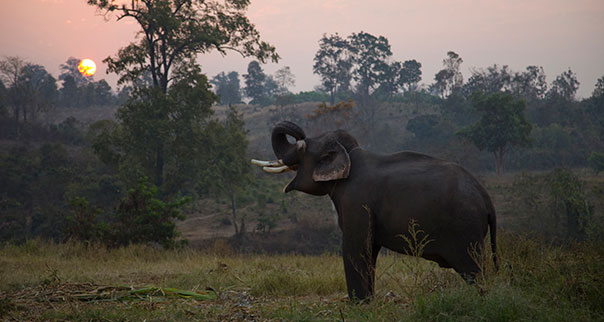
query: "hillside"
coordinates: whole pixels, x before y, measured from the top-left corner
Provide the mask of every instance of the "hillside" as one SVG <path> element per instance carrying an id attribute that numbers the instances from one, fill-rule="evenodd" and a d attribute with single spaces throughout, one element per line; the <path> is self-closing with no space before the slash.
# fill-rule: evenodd
<path id="1" fill-rule="evenodd" d="M 230 202 L 212 197 L 196 201 L 187 211 L 187 218 L 178 224 L 178 229 L 193 247 L 213 247 L 215 243 L 227 242 L 241 250 L 277 252 L 295 251 L 305 253 L 319 253 L 329 250 L 337 250 L 340 238 L 335 219 L 336 214 L 328 197 L 314 197 L 298 192 L 282 193 L 282 189 L 291 178 L 293 174 L 270 175 L 263 172 L 259 168 L 253 167 L 253 183 L 238 200 L 238 218 L 243 219 L 247 234 L 244 240 L 234 237 Z M 301 103 L 282 107 L 272 106 L 262 108 L 249 105 L 236 106 L 243 116 L 249 142 L 248 153 L 250 158 L 274 159 L 270 141 L 270 132 L 273 125 L 284 119 L 294 121 L 307 131 L 308 136 L 317 135 L 321 130 L 306 116 L 313 113 L 319 103 Z M 524 174 L 520 172 L 508 172 L 502 177 L 496 177 L 493 172 L 473 171 L 490 193 L 498 213 L 498 225 L 502 228 L 522 232 L 525 221 L 534 219 L 526 216 L 534 209 L 518 209 L 519 203 L 526 202 L 519 194 L 523 189 L 517 185 Z M 384 103 L 376 110 L 375 121 L 378 130 L 388 134 L 382 141 L 389 143 L 381 146 L 374 143 L 369 149 L 384 152 L 404 148 L 406 141 L 414 136 L 405 129 L 408 120 L 421 114 L 436 113 L 435 107 L 428 105 L 420 108 L 402 103 Z M 57 109 L 46 117 L 46 122 L 56 124 L 72 116 L 85 125 L 100 119 L 113 118 L 116 107 L 104 108 L 76 109 Z M 586 189 L 596 217 L 601 217 L 604 207 L 604 199 L 600 193 L 604 184 L 602 176 L 595 176 L 589 171 L 578 171 L 580 178 L 588 183 Z M 539 188 L 538 195 L 543 209 L 547 209 L 549 189 Z M 215 105 L 215 118 L 224 118 L 228 107 Z M 358 122 L 349 129 L 353 133 L 363 131 L 363 124 Z M 366 136 L 356 134 L 362 146 L 367 146 Z M 532 172 L 533 176 L 546 175 L 546 172 Z M 444 152 L 438 156 L 451 160 Z"/>

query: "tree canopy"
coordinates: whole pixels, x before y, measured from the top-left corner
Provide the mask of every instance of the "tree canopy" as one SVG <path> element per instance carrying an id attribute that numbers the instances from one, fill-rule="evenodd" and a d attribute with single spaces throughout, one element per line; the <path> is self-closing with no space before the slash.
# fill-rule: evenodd
<path id="1" fill-rule="evenodd" d="M 498 175 L 501 175 L 503 170 L 503 157 L 510 147 L 515 146 L 526 146 L 530 143 L 529 136 L 532 129 L 531 123 L 527 121 L 524 114 L 525 104 L 524 100 L 516 98 L 512 94 L 501 92 L 488 94 L 476 93 L 471 98 L 474 109 L 480 115 L 480 119 L 475 123 L 461 130 L 458 134 L 468 139 L 479 149 L 494 153 L 496 161 L 496 170 Z"/>
<path id="2" fill-rule="evenodd" d="M 325 33 L 319 41 L 319 49 L 314 56 L 313 72 L 321 77 L 321 84 L 325 90 L 330 94 L 330 104 L 334 106 L 336 93 L 350 89 L 352 61 L 350 47 L 348 41 L 337 34 L 327 36 Z"/>
<path id="3" fill-rule="evenodd" d="M 176 77 L 170 72 L 185 65 L 196 64 L 194 60 L 197 54 L 201 54 L 216 50 L 224 54 L 228 50 L 233 50 L 244 56 L 252 56 L 262 62 L 269 60 L 276 61 L 280 58 L 272 45 L 260 40 L 260 34 L 245 15 L 249 0 L 206 1 L 202 0 L 152 0 L 121 2 L 106 0 L 88 0 L 88 3 L 102 10 L 107 14 L 115 14 L 118 20 L 129 18 L 134 19 L 140 26 L 141 32 L 138 40 L 119 50 L 116 56 L 107 58 L 103 61 L 108 64 L 108 72 L 113 72 L 121 75 L 118 83 L 134 82 L 146 72 L 150 72 L 153 86 L 158 86 L 165 94 L 169 84 Z"/>

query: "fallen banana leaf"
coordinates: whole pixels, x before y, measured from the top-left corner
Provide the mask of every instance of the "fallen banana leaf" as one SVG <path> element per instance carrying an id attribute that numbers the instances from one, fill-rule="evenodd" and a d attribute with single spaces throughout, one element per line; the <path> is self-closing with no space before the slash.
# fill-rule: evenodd
<path id="1" fill-rule="evenodd" d="M 71 297 L 80 301 L 105 301 L 138 300 L 142 300 L 151 297 L 177 297 L 186 299 L 203 300 L 213 300 L 217 298 L 216 292 L 210 290 L 202 292 L 197 292 L 177 289 L 175 288 L 164 288 L 152 286 L 136 289 L 132 289 L 131 287 L 119 286 L 117 287 L 106 287 L 100 288 L 92 292 L 71 294 Z"/>
<path id="2" fill-rule="evenodd" d="M 217 298 L 215 292 L 211 291 L 207 291 L 203 293 L 177 289 L 175 288 L 148 287 L 130 291 L 130 294 L 135 295 L 160 296 L 175 296 L 188 299 L 191 298 L 197 300 L 212 300 Z"/>

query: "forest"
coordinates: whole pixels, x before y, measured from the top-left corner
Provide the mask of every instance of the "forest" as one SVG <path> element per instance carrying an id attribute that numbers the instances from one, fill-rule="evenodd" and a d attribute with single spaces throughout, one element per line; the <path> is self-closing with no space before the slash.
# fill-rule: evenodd
<path id="1" fill-rule="evenodd" d="M 443 53 L 442 65 L 436 75 L 423 75 L 421 62 L 415 59 L 397 60 L 387 38 L 361 31 L 349 35 L 325 34 L 318 40 L 311 70 L 321 80 L 312 91 L 294 92 L 296 77 L 287 65 L 268 75 L 262 64 L 281 60 L 276 47 L 264 41 L 245 14 L 247 1 L 226 1 L 223 7 L 196 1 L 150 1 L 119 5 L 99 0 L 87 0 L 93 8 L 138 22 L 142 35 L 102 62 L 120 79 L 115 89 L 102 79 L 84 76 L 77 70 L 81 57 L 67 57 L 56 79 L 46 67 L 18 56 L 2 56 L 0 65 L 0 285 L 0 318 L 28 319 L 38 313 L 22 308 L 38 294 L 46 294 L 43 319 L 73 320 L 90 319 L 154 319 L 267 320 L 389 320 L 406 313 L 410 320 L 498 319 L 502 320 L 603 319 L 601 270 L 604 262 L 604 75 L 590 84 L 580 84 L 571 68 L 558 75 L 550 75 L 538 64 L 512 71 L 503 61 L 487 66 L 469 66 L 470 77 L 463 77 L 464 60 L 454 49 Z M 271 128 L 282 119 L 297 123 L 311 136 L 342 128 L 356 137 L 363 149 L 385 154 L 406 150 L 420 152 L 457 163 L 476 175 L 492 197 L 498 216 L 503 264 L 499 274 L 486 262 L 476 291 L 452 273 L 420 260 L 384 252 L 378 269 L 378 300 L 364 307 L 345 306 L 340 299 L 346 291 L 339 255 L 342 238 L 334 219 L 336 211 L 327 197 L 312 197 L 299 192 L 281 193 L 291 175 L 272 176 L 252 167 L 251 158 L 275 159 L 270 144 Z M 250 61 L 245 74 L 226 69 L 214 76 L 206 75 L 196 57 L 214 50 L 225 54 L 233 50 Z M 99 292 L 98 284 L 127 285 L 162 285 L 136 294 L 116 286 Z M 219 295 L 219 304 L 190 304 L 190 295 L 206 293 Z M 58 293 L 85 304 L 82 309 L 69 309 Z M 119 270 L 99 270 L 98 253 Z M 580 85 L 594 88 L 590 97 L 576 97 Z M 173 291 L 178 300 L 152 302 Z M 97 306 L 97 300 L 106 300 L 109 306 Z M 23 274 L 9 274 L 24 266 Z M 111 301 L 130 304 L 113 307 Z"/>
<path id="2" fill-rule="evenodd" d="M 62 65 L 58 81 L 41 66 L 17 57 L 5 57 L 2 61 L 1 105 L 2 223 L 0 234 L 3 241 L 20 242 L 37 237 L 59 241 L 69 240 L 98 241 L 115 246 L 141 242 L 156 242 L 166 246 L 182 241 L 175 223 L 187 214 L 198 212 L 201 201 L 210 199 L 231 204 L 230 214 L 223 215 L 221 220 L 233 226 L 234 234 L 245 233 L 237 227 L 245 224 L 236 214 L 238 207 L 254 206 L 260 210 L 268 192 L 262 190 L 271 180 L 252 170 L 248 160 L 254 157 L 271 158 L 268 135 L 271 126 L 281 120 L 294 121 L 316 136 L 328 129 L 345 129 L 357 137 L 364 148 L 380 153 L 413 150 L 456 162 L 470 170 L 487 176 L 517 173 L 521 181 L 534 174 L 544 187 L 562 179 L 561 191 L 548 194 L 565 208 L 575 207 L 577 225 L 583 227 L 576 237 L 585 238 L 587 223 L 602 216 L 594 204 L 602 201 L 586 199 L 590 192 L 576 172 L 580 169 L 594 179 L 604 168 L 604 76 L 596 81 L 592 96 L 578 100 L 575 96 L 579 85 L 575 74 L 569 69 L 547 84 L 543 67 L 529 66 L 523 71 L 513 72 L 504 64 L 475 69 L 465 82 L 460 71 L 463 59 L 453 51 L 446 53 L 442 67 L 429 86 L 419 84 L 422 78 L 421 63 L 415 60 L 393 61 L 387 39 L 361 32 L 344 38 L 336 34 L 321 37 L 312 70 L 323 80 L 312 92 L 292 93 L 289 89 L 296 81 L 288 67 L 281 68 L 273 75 L 266 75 L 257 60 L 250 62 L 242 81 L 236 71 L 223 72 L 210 79 L 195 69 L 177 74 L 182 78 L 168 85 L 153 85 L 153 77 L 146 71 L 115 93 L 104 80 L 95 81 L 77 71 L 78 59 L 70 57 Z M 277 212 L 250 217 L 262 231 L 286 216 Z M 363 48 L 378 48 L 382 51 L 362 52 Z M 145 204 L 146 210 L 137 208 L 138 203 Z M 124 73 L 124 78 L 133 77 L 132 72 Z M 141 232 L 130 231 L 134 227 L 141 227 Z"/>

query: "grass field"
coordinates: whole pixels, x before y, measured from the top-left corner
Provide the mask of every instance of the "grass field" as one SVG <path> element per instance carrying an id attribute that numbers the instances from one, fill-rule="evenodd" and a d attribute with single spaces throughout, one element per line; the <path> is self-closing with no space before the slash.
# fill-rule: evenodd
<path id="1" fill-rule="evenodd" d="M 218 320 L 237 321 L 291 320 L 296 321 L 391 321 L 398 320 L 421 321 L 579 321 L 604 320 L 604 246 L 582 243 L 561 247 L 500 232 L 499 241 L 501 268 L 496 275 L 490 263 L 486 263 L 485 275 L 479 277 L 477 285 L 468 287 L 452 270 L 442 269 L 425 260 L 390 253 L 382 254 L 378 261 L 376 295 L 370 304 L 354 305 L 347 301 L 343 268 L 339 255 L 306 256 L 292 255 L 223 255 L 186 249 L 166 250 L 137 246 L 111 250 L 101 247 L 71 243 L 58 245 L 33 240 L 21 246 L 5 245 L 0 250 L 0 319 L 9 320 L 148 321 L 214 321 Z"/>

